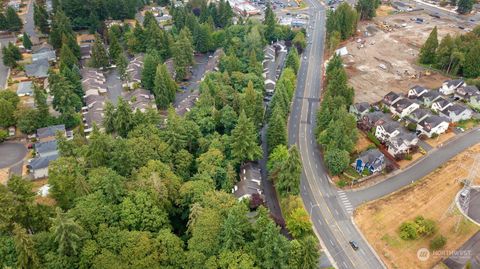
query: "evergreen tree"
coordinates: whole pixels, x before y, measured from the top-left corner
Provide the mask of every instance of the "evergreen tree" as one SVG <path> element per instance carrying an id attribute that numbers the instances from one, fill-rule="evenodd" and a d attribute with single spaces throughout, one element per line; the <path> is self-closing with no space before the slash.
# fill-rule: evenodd
<path id="1" fill-rule="evenodd" d="M 158 65 L 155 78 L 153 92 L 155 96 L 156 102 L 158 107 L 163 109 L 167 108 L 169 104 L 175 100 L 175 95 L 177 87 L 176 83 L 170 76 L 165 65 L 161 64 L 162 65 Z"/>
<path id="2" fill-rule="evenodd" d="M 463 72 L 465 76 L 466 77 L 473 78 L 480 77 L 480 39 L 479 39 L 472 45 L 474 46 L 470 47 L 466 55 L 465 54 L 465 58 L 463 66 Z"/>
<path id="3" fill-rule="evenodd" d="M 50 117 L 48 104 L 47 103 L 47 94 L 45 90 L 43 88 L 36 84 L 34 84 L 34 94 L 35 106 L 37 110 L 37 118 L 41 126 L 46 126 Z"/>
<path id="4" fill-rule="evenodd" d="M 264 110 L 264 106 L 261 94 L 255 91 L 253 87 L 253 82 L 249 81 L 246 89 L 244 95 L 243 104 L 243 108 L 248 118 L 252 119 L 256 127 L 260 127 L 263 122 Z"/>
<path id="5" fill-rule="evenodd" d="M 67 217 L 67 215 L 62 212 L 60 208 L 56 208 L 56 216 L 53 221 L 52 232 L 54 235 L 54 241 L 57 245 L 57 252 L 61 255 L 71 256 L 75 255 L 81 251 L 81 242 L 82 240 L 81 235 L 83 231 L 82 227 L 75 222 L 72 218 Z"/>
<path id="6" fill-rule="evenodd" d="M 131 108 L 127 101 L 126 101 L 122 98 L 119 97 L 116 112 L 115 111 L 114 124 L 116 133 L 122 137 L 126 138 L 129 132 L 133 127 L 133 113 Z"/>
<path id="7" fill-rule="evenodd" d="M 92 54 L 90 63 L 92 67 L 97 68 L 101 68 L 106 69 L 109 65 L 109 58 L 107 52 L 103 43 L 99 35 L 97 33 L 95 36 L 95 41 L 92 48 Z"/>
<path id="8" fill-rule="evenodd" d="M 287 144 L 287 132 L 285 119 L 280 111 L 273 111 L 272 115 L 269 121 L 267 132 L 267 136 L 268 146 L 269 150 L 271 151 L 275 148 L 280 144 L 285 145 Z M 278 106 L 277 109 L 275 110 L 278 110 Z"/>
<path id="9" fill-rule="evenodd" d="M 255 127 L 252 120 L 248 118 L 243 110 L 242 111 L 239 117 L 238 122 L 235 128 L 232 132 L 231 139 L 232 137 L 232 155 L 234 159 L 237 163 L 242 163 L 245 161 L 253 161 L 259 159 L 262 155 L 262 149 L 258 144 L 258 140 Z"/>
<path id="10" fill-rule="evenodd" d="M 18 61 L 22 59 L 22 55 L 18 47 L 17 47 L 13 44 L 10 41 L 7 46 L 3 46 L 2 48 L 3 58 L 3 63 L 7 66 L 11 67 L 12 68 L 17 66 L 17 61 Z"/>
<path id="11" fill-rule="evenodd" d="M 436 52 L 438 45 L 437 31 L 437 27 L 434 27 L 428 38 L 422 47 L 420 51 L 419 59 L 420 63 L 427 64 L 434 64 L 435 62 L 436 56 Z"/>
<path id="12" fill-rule="evenodd" d="M 157 67 L 160 63 L 160 60 L 158 55 L 152 51 L 148 53 L 147 53 L 144 58 L 144 65 L 142 71 L 141 81 L 144 88 L 148 90 L 153 92 L 154 87 L 154 83 L 157 69 Z"/>
<path id="13" fill-rule="evenodd" d="M 276 38 L 275 33 L 276 20 L 275 15 L 271 7 L 270 3 L 267 3 L 266 9 L 265 12 L 264 24 L 266 25 L 265 31 L 265 35 L 266 39 L 270 42 L 275 41 Z"/>
<path id="14" fill-rule="evenodd" d="M 213 41 L 211 37 L 212 34 L 209 25 L 205 24 L 201 24 L 195 29 L 194 34 L 194 42 L 196 51 L 203 53 L 210 51 L 213 45 Z"/>
<path id="15" fill-rule="evenodd" d="M 122 54 L 123 54 L 123 50 L 119 42 L 117 37 L 115 35 L 111 35 L 110 37 L 110 41 L 108 53 L 110 57 L 111 62 L 115 62 L 118 66 L 118 64 L 116 61 L 121 53 Z"/>
<path id="16" fill-rule="evenodd" d="M 192 38 L 190 32 L 187 28 L 183 28 L 180 33 L 178 39 L 175 43 L 173 53 L 175 72 L 176 73 L 175 78 L 178 82 L 186 78 L 188 70 L 188 67 L 194 63 L 193 55 L 193 51 Z"/>
<path id="17" fill-rule="evenodd" d="M 15 109 L 16 109 L 12 103 L 4 99 L 0 98 L 0 127 L 5 128 L 7 128 L 14 125 L 15 123 L 15 119 L 14 115 Z"/>
<path id="18" fill-rule="evenodd" d="M 23 34 L 23 45 L 25 49 L 30 50 L 31 50 L 32 46 L 32 43 L 29 36 L 25 31 Z"/>
<path id="19" fill-rule="evenodd" d="M 76 42 L 74 37 L 75 35 L 72 29 L 69 18 L 61 10 L 57 10 L 54 15 L 52 21 L 51 27 L 51 31 L 49 35 L 50 43 L 55 49 L 60 49 L 64 41 L 64 35 L 66 39 L 73 38 L 76 45 Z M 69 42 L 70 49 L 75 50 Z M 78 57 L 78 54 L 73 53 Z"/>
<path id="20" fill-rule="evenodd" d="M 105 128 L 105 132 L 108 134 L 110 134 L 114 132 L 115 130 L 115 109 L 114 105 L 110 102 L 107 102 L 105 105 L 104 110 L 103 127 Z"/>
<path id="21" fill-rule="evenodd" d="M 289 67 L 293 70 L 296 75 L 299 69 L 300 61 L 297 49 L 294 47 L 292 47 L 289 52 L 285 63 L 285 67 Z"/>
<path id="22" fill-rule="evenodd" d="M 457 7 L 458 7 L 457 12 L 461 14 L 467 14 L 471 12 L 474 4 L 474 1 L 472 0 L 458 0 Z"/>
<path id="23" fill-rule="evenodd" d="M 377 8 L 376 4 L 376 0 L 359 0 L 356 5 L 356 8 L 360 15 L 360 19 L 363 20 L 369 20 L 376 16 L 376 8 Z"/>
<path id="24" fill-rule="evenodd" d="M 48 19 L 49 17 L 47 12 L 44 6 L 40 4 L 41 5 L 39 5 L 35 3 L 34 6 L 34 23 L 37 29 L 38 28 L 42 33 L 47 34 L 49 31 L 49 26 Z"/>
<path id="25" fill-rule="evenodd" d="M 32 238 L 28 235 L 26 230 L 18 224 L 14 224 L 14 229 L 13 229 L 15 249 L 17 257 L 17 264 L 16 264 L 18 268 L 23 269 L 37 268 L 39 264 L 39 261 Z"/>
<path id="26" fill-rule="evenodd" d="M 78 60 L 68 45 L 69 44 L 64 44 L 61 49 L 60 52 L 60 62 L 59 66 L 60 70 L 62 70 L 66 68 L 70 68 L 74 66 L 78 66 Z"/>
<path id="27" fill-rule="evenodd" d="M 122 51 L 122 53 L 118 55 L 115 61 L 117 66 L 117 69 L 119 73 L 122 80 L 129 80 L 127 70 L 127 60 L 125 56 Z"/>
<path id="28" fill-rule="evenodd" d="M 13 32 L 19 31 L 21 30 L 23 26 L 23 22 L 22 21 L 18 15 L 16 11 L 13 7 L 9 6 L 6 10 L 6 16 L 5 14 L 7 25 L 7 29 Z"/>
<path id="29" fill-rule="evenodd" d="M 5 16 L 1 11 L 0 13 L 0 30 L 3 31 L 7 30 L 8 26 L 8 24 Z"/>
<path id="30" fill-rule="evenodd" d="M 334 148 L 330 149 L 328 149 L 325 153 L 325 163 L 328 169 L 333 175 L 337 175 L 343 172 L 348 166 L 350 161 L 350 157 L 348 151 Z"/>

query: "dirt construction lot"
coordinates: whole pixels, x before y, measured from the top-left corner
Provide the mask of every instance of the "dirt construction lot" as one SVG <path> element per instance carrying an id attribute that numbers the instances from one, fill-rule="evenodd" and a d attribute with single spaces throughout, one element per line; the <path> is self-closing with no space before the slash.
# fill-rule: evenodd
<path id="1" fill-rule="evenodd" d="M 418 84 L 428 88 L 438 88 L 447 77 L 436 73 L 427 74 L 423 68 L 415 64 L 421 47 L 435 25 L 438 27 L 438 34 L 439 40 L 448 33 L 454 35 L 461 32 L 453 22 L 445 18 L 439 19 L 431 17 L 420 11 L 374 18 L 371 22 L 360 22 L 359 27 L 360 31 L 356 38 L 346 44 L 348 55 L 343 56 L 349 78 L 349 82 L 355 89 L 355 102 L 365 101 L 371 103 L 379 101 L 388 91 L 402 92 L 406 93 L 410 87 Z M 417 23 L 411 19 L 422 18 L 424 23 Z"/>
<path id="2" fill-rule="evenodd" d="M 448 256 L 448 251 L 454 251 L 478 231 L 478 227 L 455 214 L 449 214 L 448 210 L 456 194 L 462 187 L 456 180 L 465 178 L 473 162 L 472 154 L 480 153 L 480 145 L 476 145 L 465 152 L 457 156 L 418 182 L 391 195 L 376 201 L 371 202 L 360 207 L 355 213 L 354 219 L 370 243 L 382 259 L 388 268 L 410 269 L 415 268 L 430 268 Z M 420 261 L 417 257 L 417 251 L 421 248 L 428 247 L 433 236 L 412 241 L 403 241 L 398 234 L 398 229 L 401 223 L 413 219 L 418 215 L 434 220 L 439 228 L 437 234 L 441 234 L 447 238 L 447 243 L 441 252 L 432 253 L 426 261 Z"/>

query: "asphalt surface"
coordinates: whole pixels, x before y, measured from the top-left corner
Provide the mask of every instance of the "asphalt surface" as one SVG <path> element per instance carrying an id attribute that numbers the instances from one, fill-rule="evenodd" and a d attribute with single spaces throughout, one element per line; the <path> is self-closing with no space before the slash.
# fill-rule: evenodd
<path id="1" fill-rule="evenodd" d="M 327 172 L 323 164 L 321 155 L 315 141 L 314 132 L 316 111 L 319 104 L 319 99 L 321 92 L 321 80 L 322 72 L 326 14 L 324 6 L 315 1 L 308 1 L 310 8 L 310 26 L 308 30 L 309 44 L 304 53 L 298 75 L 296 95 L 294 99 L 290 116 L 288 129 L 289 133 L 289 144 L 297 144 L 301 155 L 303 166 L 303 171 L 301 183 L 301 194 L 305 205 L 311 217 L 315 230 L 320 238 L 328 256 L 333 260 L 337 268 L 384 268 L 383 264 L 376 257 L 355 227 L 348 212 L 342 208 L 341 201 L 336 190 L 329 182 Z M 350 239 L 354 241 L 360 246 L 358 251 L 353 250 L 349 243 Z"/>
<path id="2" fill-rule="evenodd" d="M 27 153 L 27 149 L 26 148 L 23 144 L 10 142 L 3 142 L 5 143 L 0 143 L 0 169 L 8 167 L 18 163 L 23 160 Z"/>
<path id="3" fill-rule="evenodd" d="M 472 189 L 474 188 L 470 189 L 470 198 L 468 212 L 467 211 L 468 216 L 478 223 L 480 223 L 480 190 L 478 189 Z"/>
<path id="4" fill-rule="evenodd" d="M 0 90 L 2 90 L 6 88 L 8 79 L 9 73 L 10 68 L 4 65 L 3 62 L 3 53 L 0 52 Z M 8 45 L 9 42 L 15 42 L 16 39 L 13 37 L 2 37 L 4 38 L 0 38 L 0 49 L 7 45 Z"/>
<path id="5" fill-rule="evenodd" d="M 106 79 L 107 91 L 107 95 L 112 104 L 116 105 L 118 102 L 118 98 L 122 96 L 123 87 L 122 86 L 122 82 L 119 74 L 116 68 L 114 69 L 108 70 L 105 74 Z"/>
<path id="6" fill-rule="evenodd" d="M 206 68 L 210 55 L 213 55 L 213 53 L 208 53 L 206 54 L 201 54 L 195 55 L 195 63 L 192 68 L 192 76 L 188 82 L 189 82 L 184 91 L 178 91 L 176 95 L 175 100 L 173 104 L 174 108 L 176 106 L 184 100 L 188 98 L 192 93 L 199 90 L 199 85 L 206 71 Z"/>
<path id="7" fill-rule="evenodd" d="M 480 268 L 480 232 L 478 232 L 473 236 L 449 257 L 443 262 L 451 269 L 463 269 L 466 265 L 469 260 L 471 263 L 471 268 Z"/>
<path id="8" fill-rule="evenodd" d="M 34 17 L 34 0 L 30 0 L 28 4 L 27 5 L 27 11 L 24 17 L 24 32 L 25 32 L 29 35 L 31 40 L 33 44 L 37 43 L 39 41 L 38 36 L 35 30 Z"/>

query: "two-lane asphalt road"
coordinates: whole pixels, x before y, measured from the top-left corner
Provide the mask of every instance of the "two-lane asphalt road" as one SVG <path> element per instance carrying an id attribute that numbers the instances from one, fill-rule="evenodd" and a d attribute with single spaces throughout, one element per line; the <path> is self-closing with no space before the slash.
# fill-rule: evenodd
<path id="1" fill-rule="evenodd" d="M 307 32 L 309 43 L 304 53 L 298 76 L 296 95 L 293 102 L 289 123 L 289 143 L 298 145 L 303 165 L 303 173 L 301 183 L 301 194 L 305 205 L 312 219 L 315 230 L 321 239 L 322 244 L 330 258 L 338 268 L 365 268 L 372 269 L 385 267 L 368 246 L 352 223 L 350 213 L 343 209 L 341 204 L 345 197 L 339 196 L 335 188 L 330 185 L 326 170 L 322 164 L 321 156 L 314 138 L 315 118 L 321 92 L 321 82 L 325 33 L 325 26 L 326 12 L 324 6 L 314 0 L 309 1 L 310 9 L 310 25 Z M 349 243 L 353 239 L 360 247 L 358 251 L 353 250 Z"/>

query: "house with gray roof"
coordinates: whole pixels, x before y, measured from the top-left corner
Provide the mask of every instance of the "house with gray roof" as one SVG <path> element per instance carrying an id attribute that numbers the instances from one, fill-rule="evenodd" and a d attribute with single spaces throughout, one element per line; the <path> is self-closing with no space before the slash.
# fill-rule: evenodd
<path id="1" fill-rule="evenodd" d="M 62 125 L 54 125 L 42 128 L 37 129 L 36 134 L 37 139 L 41 142 L 51 141 L 52 140 L 56 139 L 56 134 L 59 132 L 66 136 L 66 132 L 65 125 L 61 124 Z"/>
<path id="2" fill-rule="evenodd" d="M 143 67 L 143 61 L 144 57 L 143 54 L 140 54 L 135 57 L 128 63 L 126 71 L 128 75 L 128 79 L 127 80 L 123 85 L 123 87 L 129 87 L 130 89 L 134 89 L 135 85 L 139 85 L 141 84 L 141 80 Z"/>
<path id="3" fill-rule="evenodd" d="M 385 142 L 399 134 L 401 129 L 401 125 L 397 122 L 392 120 L 388 120 L 383 123 L 384 124 L 380 124 L 376 127 L 375 134 L 375 135 L 380 141 Z"/>
<path id="4" fill-rule="evenodd" d="M 432 137 L 432 136 L 441 134 L 447 131 L 447 130 L 449 126 L 449 119 L 445 117 L 436 115 L 430 115 L 423 120 L 417 124 L 417 133 L 420 134 L 426 135 L 428 137 Z"/>
<path id="5" fill-rule="evenodd" d="M 385 158 L 384 154 L 377 149 L 370 149 L 368 150 L 363 152 L 359 155 L 354 164 L 356 169 L 359 174 L 362 174 L 365 169 L 366 169 L 372 174 L 381 172 L 385 167 L 386 163 L 385 162 Z"/>
<path id="6" fill-rule="evenodd" d="M 428 92 L 429 90 L 421 86 L 417 85 L 416 85 L 409 89 L 408 94 L 408 98 L 417 98 Z"/>
<path id="7" fill-rule="evenodd" d="M 362 119 L 364 115 L 365 115 L 369 112 L 371 107 L 370 106 L 368 102 L 359 102 L 361 103 L 356 103 L 350 106 L 349 111 L 349 112 L 353 114 L 357 120 L 358 120 Z"/>
<path id="8" fill-rule="evenodd" d="M 236 183 L 232 191 L 232 192 L 238 200 L 242 200 L 246 198 L 250 198 L 253 194 L 257 194 L 262 195 L 263 193 L 263 189 L 261 183 L 262 179 L 261 175 L 261 171 L 258 165 L 250 162 L 244 164 L 240 167 L 240 171 L 239 175 L 240 177 L 240 181 Z"/>
<path id="9" fill-rule="evenodd" d="M 379 125 L 384 123 L 387 120 L 389 120 L 389 116 L 386 114 L 380 111 L 376 111 L 372 112 L 369 112 L 363 116 L 362 120 L 361 121 L 361 125 L 363 125 L 365 129 L 369 130 Z"/>
<path id="10" fill-rule="evenodd" d="M 442 97 L 441 93 L 439 91 L 433 90 L 431 90 L 423 94 L 419 97 L 417 99 L 421 104 L 427 107 L 430 107 L 434 101 L 435 102 L 438 99 Z"/>
<path id="11" fill-rule="evenodd" d="M 43 157 L 39 157 L 31 159 L 27 165 L 27 166 L 29 173 L 34 180 L 43 178 L 48 177 L 48 167 L 51 161 L 57 160 L 59 156 L 57 152 L 57 154 L 54 154 Z"/>
<path id="12" fill-rule="evenodd" d="M 398 94 L 392 91 L 383 96 L 382 103 L 389 107 L 396 103 L 397 102 L 401 99 L 403 98 Z"/>
<path id="13" fill-rule="evenodd" d="M 84 132 L 88 135 L 93 129 L 94 124 L 101 130 L 103 129 L 102 125 L 104 116 L 104 107 L 106 100 L 105 96 L 99 95 L 91 95 L 84 97 L 85 105 L 82 109 L 82 114 L 84 126 Z"/>
<path id="14" fill-rule="evenodd" d="M 25 66 L 25 70 L 26 74 L 28 77 L 39 78 L 44 78 L 48 77 L 49 63 L 47 59 L 40 59 L 40 60 L 33 62 L 30 64 Z"/>
<path id="15" fill-rule="evenodd" d="M 400 155 L 401 154 L 408 154 L 413 146 L 416 146 L 419 140 L 417 136 L 414 133 L 402 130 L 397 136 L 393 137 L 386 143 L 388 152 L 393 156 L 396 157 Z"/>
<path id="16" fill-rule="evenodd" d="M 18 84 L 17 92 L 16 90 L 16 92 L 19 97 L 26 96 L 33 96 L 33 82 L 31 81 L 23 81 Z"/>
<path id="17" fill-rule="evenodd" d="M 32 62 L 45 59 L 50 62 L 56 62 L 56 54 L 54 50 L 42 50 L 44 51 L 33 53 L 32 56 Z"/>
<path id="18" fill-rule="evenodd" d="M 207 72 L 218 71 L 218 66 L 220 59 L 224 54 L 224 52 L 222 48 L 218 48 L 213 54 L 214 55 L 210 55 L 206 65 L 205 70 L 204 76 L 202 79 L 209 73 Z"/>
<path id="19" fill-rule="evenodd" d="M 399 100 L 392 105 L 390 107 L 390 111 L 395 115 L 401 118 L 403 118 L 411 114 L 412 112 L 420 107 L 418 103 L 413 102 L 409 99 L 404 98 Z"/>
<path id="20" fill-rule="evenodd" d="M 52 141 L 41 142 L 35 143 L 34 146 L 35 156 L 38 157 L 46 157 L 51 155 L 58 154 L 58 151 L 57 147 L 58 145 L 57 140 L 50 140 Z"/>
<path id="21" fill-rule="evenodd" d="M 457 100 L 461 100 L 468 101 L 472 96 L 476 96 L 480 95 L 480 92 L 477 87 L 472 85 L 473 86 L 466 86 L 457 88 L 455 92 L 454 97 Z"/>
<path id="22" fill-rule="evenodd" d="M 432 104 L 431 109 L 437 113 L 443 110 L 452 105 L 454 104 L 442 97 L 440 98 L 439 98 L 434 102 Z"/>
<path id="23" fill-rule="evenodd" d="M 473 111 L 460 104 L 454 104 L 452 105 L 447 107 L 439 112 L 440 114 L 441 115 L 447 117 L 452 122 L 459 122 L 459 121 L 471 119 L 473 115 Z"/>
<path id="24" fill-rule="evenodd" d="M 149 91 L 140 88 L 123 94 L 124 99 L 129 103 L 133 111 L 135 112 L 137 111 L 144 112 L 148 109 L 156 109 L 155 97 Z"/>
<path id="25" fill-rule="evenodd" d="M 461 87 L 466 86 L 466 84 L 463 79 L 458 79 L 454 80 L 448 80 L 443 83 L 441 88 L 439 90 L 442 94 L 446 95 L 450 95 L 454 93 L 457 88 Z"/>
<path id="26" fill-rule="evenodd" d="M 406 119 L 406 120 L 409 124 L 410 122 L 413 123 L 417 124 L 424 119 L 429 116 L 431 111 L 427 109 L 421 108 L 414 110 Z"/>

